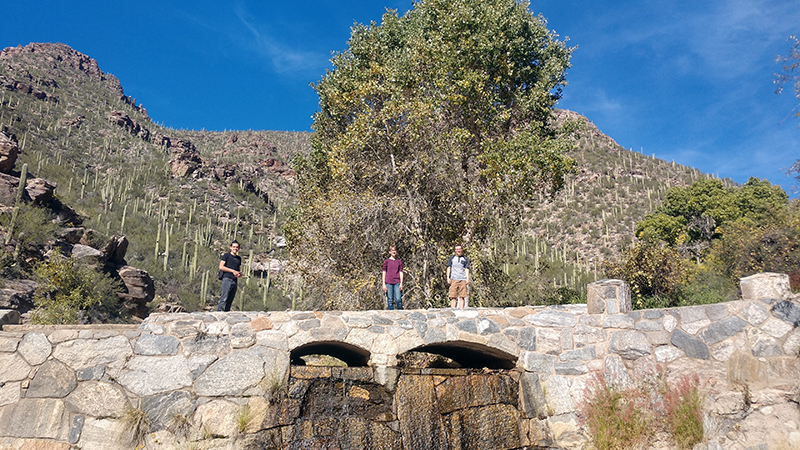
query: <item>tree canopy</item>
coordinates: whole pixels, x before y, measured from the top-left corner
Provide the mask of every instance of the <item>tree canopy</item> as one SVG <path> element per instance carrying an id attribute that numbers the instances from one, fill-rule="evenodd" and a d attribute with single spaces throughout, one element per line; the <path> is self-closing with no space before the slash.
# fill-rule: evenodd
<path id="1" fill-rule="evenodd" d="M 636 235 L 641 240 L 660 240 L 674 246 L 692 247 L 697 252 L 698 248 L 706 249 L 711 240 L 720 237 L 721 226 L 737 221 L 743 221 L 753 225 L 773 223 L 788 207 L 788 196 L 778 185 L 772 185 L 769 181 L 751 177 L 742 187 L 726 188 L 721 180 L 710 178 L 702 179 L 686 187 L 676 187 L 669 190 L 662 204 L 653 213 L 648 215 L 637 224 Z"/>
<path id="2" fill-rule="evenodd" d="M 434 289 L 442 286 L 445 257 L 455 243 L 463 243 L 479 269 L 489 238 L 500 230 L 499 223 L 513 223 L 524 206 L 530 205 L 539 192 L 553 193 L 561 188 L 574 162 L 562 154 L 571 144 L 569 128 L 556 126 L 553 108 L 560 97 L 572 50 L 546 27 L 545 18 L 531 14 L 528 3 L 515 0 L 420 0 L 402 17 L 395 11 L 386 11 L 380 24 L 354 25 L 347 49 L 332 56 L 333 67 L 314 86 L 321 100 L 313 123 L 312 154 L 294 161 L 298 174 L 299 208 L 284 230 L 292 246 L 294 266 L 309 288 L 305 299 L 315 301 L 312 307 L 357 308 L 376 307 L 380 264 L 390 243 L 396 246 L 405 264 L 407 305 L 419 306 L 435 300 Z M 477 275 L 474 295 L 491 297 L 491 280 Z"/>
<path id="3" fill-rule="evenodd" d="M 621 278 L 630 283 L 635 304 L 639 307 L 669 306 L 704 303 L 728 300 L 736 293 L 739 278 L 765 271 L 789 273 L 792 286 L 796 289 L 800 280 L 800 247 L 796 244 L 800 231 L 800 216 L 797 202 L 790 202 L 787 195 L 780 186 L 770 184 L 767 180 L 751 178 L 742 186 L 726 187 L 719 179 L 705 178 L 685 187 L 676 187 L 669 190 L 662 204 L 638 223 L 636 233 L 639 241 L 627 251 L 622 262 L 606 262 L 605 267 L 607 276 Z"/>

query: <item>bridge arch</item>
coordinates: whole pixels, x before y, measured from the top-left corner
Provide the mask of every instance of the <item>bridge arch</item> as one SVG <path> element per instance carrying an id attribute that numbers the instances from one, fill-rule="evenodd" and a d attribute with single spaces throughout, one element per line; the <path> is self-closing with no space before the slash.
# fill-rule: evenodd
<path id="1" fill-rule="evenodd" d="M 517 357 L 504 351 L 483 344 L 466 341 L 448 341 L 438 343 L 423 345 L 409 350 L 403 353 L 418 352 L 422 352 L 440 355 L 453 360 L 463 368 L 512 369 L 516 367 L 517 361 Z"/>
<path id="2" fill-rule="evenodd" d="M 327 355 L 338 359 L 342 361 L 350 367 L 360 367 L 367 366 L 371 355 L 369 351 L 354 345 L 345 342 L 331 340 L 327 341 L 317 341 L 301 345 L 291 350 L 290 355 L 290 364 L 295 365 L 304 365 L 303 356 L 314 355 Z"/>

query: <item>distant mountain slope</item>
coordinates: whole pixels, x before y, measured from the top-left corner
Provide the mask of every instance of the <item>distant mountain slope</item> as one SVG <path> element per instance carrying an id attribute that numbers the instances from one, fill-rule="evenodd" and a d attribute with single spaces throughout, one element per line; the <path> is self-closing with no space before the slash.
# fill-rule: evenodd
<path id="1" fill-rule="evenodd" d="M 271 131 L 181 131 L 160 127 L 149 118 L 144 107 L 125 94 L 118 79 L 101 71 L 96 61 L 62 44 L 36 44 L 6 49 L 0 53 L 0 127 L 15 135 L 23 151 L 19 164 L 27 163 L 33 175 L 58 182 L 57 196 L 86 218 L 86 225 L 108 235 L 125 234 L 130 240 L 129 256 L 156 279 L 157 293 L 165 300 L 178 300 L 190 308 L 201 308 L 210 300 L 208 276 L 215 271 L 218 254 L 234 236 L 245 241 L 244 249 L 263 273 L 279 267 L 283 252 L 275 238 L 285 210 L 294 203 L 294 173 L 288 165 L 293 156 L 310 150 L 310 133 Z M 668 187 L 685 185 L 704 175 L 693 169 L 626 150 L 575 112 L 559 111 L 560 117 L 586 121 L 572 155 L 578 163 L 578 171 L 570 180 L 566 189 L 550 201 L 543 198 L 540 207 L 530 211 L 509 263 L 516 264 L 541 252 L 574 265 L 573 271 L 592 273 L 604 258 L 614 258 L 633 237 L 634 224 L 659 204 Z M 289 300 L 284 292 L 266 289 L 263 279 L 254 277 L 245 287 L 242 308 L 283 307 Z"/>

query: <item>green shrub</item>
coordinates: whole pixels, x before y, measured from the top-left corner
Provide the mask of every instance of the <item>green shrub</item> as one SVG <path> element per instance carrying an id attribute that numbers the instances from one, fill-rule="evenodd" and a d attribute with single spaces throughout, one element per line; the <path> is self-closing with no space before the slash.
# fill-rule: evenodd
<path id="1" fill-rule="evenodd" d="M 660 243 L 649 241 L 642 241 L 630 248 L 626 253 L 622 262 L 617 263 L 605 262 L 604 267 L 606 273 L 609 277 L 624 280 L 630 285 L 633 304 L 634 308 L 663 307 L 675 306 L 679 302 L 681 295 L 680 289 L 688 282 L 690 275 L 689 262 L 681 257 L 675 248 Z"/>
<path id="2" fill-rule="evenodd" d="M 102 316 L 103 320 L 119 315 L 119 301 L 116 294 L 120 289 L 118 283 L 107 275 L 91 267 L 80 264 L 76 259 L 63 257 L 56 250 L 49 260 L 43 261 L 36 265 L 34 269 L 35 278 L 40 284 L 34 295 L 35 308 L 31 316 L 31 321 L 36 324 L 69 324 L 89 320 L 90 316 Z"/>

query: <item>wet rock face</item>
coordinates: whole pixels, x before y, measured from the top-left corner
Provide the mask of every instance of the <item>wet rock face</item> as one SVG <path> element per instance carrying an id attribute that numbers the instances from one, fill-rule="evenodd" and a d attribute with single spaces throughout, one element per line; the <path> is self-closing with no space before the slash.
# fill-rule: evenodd
<path id="1" fill-rule="evenodd" d="M 356 416 L 371 420 L 378 418 L 384 420 L 392 414 L 391 407 L 391 395 L 383 386 L 373 383 L 356 382 L 352 380 L 316 379 L 311 382 L 306 392 L 303 404 L 303 417 L 310 418 L 319 418 L 323 417 L 340 418 L 347 416 Z"/>
<path id="2" fill-rule="evenodd" d="M 293 368 L 293 373 L 303 378 L 290 377 L 287 397 L 274 401 L 276 407 L 262 423 L 262 430 L 283 428 L 283 444 L 296 448 L 387 448 L 420 450 L 429 449 L 513 449 L 522 446 L 521 431 L 522 414 L 518 411 L 519 383 L 506 373 L 478 373 L 464 369 L 426 369 L 426 374 L 417 369 L 401 374 L 396 389 L 392 393 L 384 386 L 358 375 L 351 368 L 342 369 L 338 376 L 328 368 Z M 281 440 L 279 433 L 264 433 L 264 438 Z"/>

